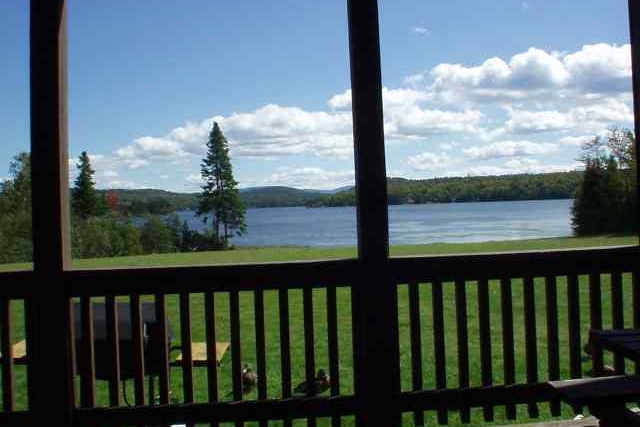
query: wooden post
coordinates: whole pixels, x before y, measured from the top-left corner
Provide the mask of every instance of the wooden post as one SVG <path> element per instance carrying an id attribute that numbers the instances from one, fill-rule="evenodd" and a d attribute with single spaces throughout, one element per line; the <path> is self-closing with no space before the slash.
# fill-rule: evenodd
<path id="1" fill-rule="evenodd" d="M 353 296 L 355 374 L 355 390 L 360 404 L 357 416 L 358 425 L 370 427 L 381 426 L 389 427 L 400 423 L 397 402 L 399 391 L 399 370 L 397 296 L 396 285 L 389 279 L 388 262 L 388 217 L 381 82 L 381 73 L 377 0 L 348 0 L 348 9 L 351 77 L 358 234 L 358 253 L 361 266 L 361 279 L 354 283 Z"/>
<path id="2" fill-rule="evenodd" d="M 636 167 L 636 206 L 640 206 L 640 171 L 637 169 L 640 164 L 640 144 L 638 140 L 640 133 L 640 5 L 637 0 L 628 0 L 629 12 L 630 39 L 631 45 L 632 73 L 634 108 L 634 119 Z M 638 229 L 635 230 L 640 237 L 640 209 L 638 209 L 637 216 Z"/>
<path id="3" fill-rule="evenodd" d="M 49 423 L 53 425 L 71 425 L 74 404 L 73 373 L 73 358 L 71 330 L 72 326 L 70 300 L 66 295 L 63 273 L 70 263 L 69 224 L 67 130 L 67 37 L 65 0 L 30 0 L 30 62 L 31 116 L 32 208 L 34 275 L 39 287 L 28 300 L 29 331 L 28 350 L 30 357 L 28 384 L 31 410 L 46 415 Z"/>

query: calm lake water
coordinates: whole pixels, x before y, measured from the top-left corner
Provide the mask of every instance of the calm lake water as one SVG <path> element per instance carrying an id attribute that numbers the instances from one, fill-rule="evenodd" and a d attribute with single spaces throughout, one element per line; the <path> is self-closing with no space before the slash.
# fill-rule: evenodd
<path id="1" fill-rule="evenodd" d="M 526 239 L 567 236 L 572 234 L 570 219 L 571 200 L 548 200 L 542 201 L 488 202 L 412 205 L 389 206 L 390 244 L 422 244 L 438 242 L 452 243 Z M 348 246 L 356 244 L 356 216 L 354 207 L 316 208 L 293 207 L 289 208 L 270 208 L 248 209 L 246 213 L 247 233 L 243 236 L 234 238 L 235 246 Z M 182 211 L 177 213 L 193 229 L 202 230 L 206 226 L 190 211 Z"/>

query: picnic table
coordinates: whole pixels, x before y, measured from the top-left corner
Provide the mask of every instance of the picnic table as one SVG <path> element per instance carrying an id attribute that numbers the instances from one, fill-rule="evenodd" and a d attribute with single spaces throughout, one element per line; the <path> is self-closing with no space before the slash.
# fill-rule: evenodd
<path id="1" fill-rule="evenodd" d="M 607 350 L 613 353 L 616 359 L 616 370 L 618 374 L 623 374 L 624 366 L 624 359 L 628 359 L 640 363 L 640 329 L 627 329 L 599 330 L 595 329 L 590 331 L 590 339 L 592 346 L 592 354 L 594 370 L 594 376 L 602 375 L 603 371 L 603 350 Z"/>
<path id="2" fill-rule="evenodd" d="M 592 414 L 599 418 L 601 427 L 636 427 L 640 426 L 640 416 L 627 408 L 626 404 L 630 402 L 638 402 L 640 398 L 640 375 L 624 375 L 624 359 L 630 359 L 640 364 L 640 330 L 634 329 L 625 330 L 590 330 L 591 355 L 593 359 L 593 367 L 594 376 L 603 375 L 603 351 L 607 350 L 613 353 L 616 360 L 616 374 L 622 374 L 617 376 L 557 381 L 553 381 L 549 383 L 557 396 L 574 407 L 587 406 Z"/>

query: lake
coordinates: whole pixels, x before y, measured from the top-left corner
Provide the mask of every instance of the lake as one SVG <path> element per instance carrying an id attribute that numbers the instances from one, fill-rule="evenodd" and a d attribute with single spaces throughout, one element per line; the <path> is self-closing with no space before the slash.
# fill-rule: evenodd
<path id="1" fill-rule="evenodd" d="M 422 244 L 440 242 L 453 243 L 527 239 L 568 236 L 572 234 L 570 210 L 573 200 L 545 200 L 539 201 L 483 202 L 389 206 L 389 223 L 390 241 L 391 245 Z M 258 208 L 246 209 L 247 234 L 233 239 L 236 246 L 351 246 L 356 244 L 356 216 L 354 207 L 332 207 L 318 208 L 291 207 L 287 208 Z M 205 226 L 192 211 L 176 212 L 192 229 L 203 230 Z"/>

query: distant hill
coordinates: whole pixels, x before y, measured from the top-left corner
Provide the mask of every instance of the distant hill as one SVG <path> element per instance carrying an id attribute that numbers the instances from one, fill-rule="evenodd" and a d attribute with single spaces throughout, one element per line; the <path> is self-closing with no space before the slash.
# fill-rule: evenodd
<path id="1" fill-rule="evenodd" d="M 155 189 L 113 189 L 118 199 L 118 203 L 122 210 L 132 215 L 155 214 L 165 214 L 181 210 L 196 210 L 198 193 L 179 193 Z M 335 194 L 336 190 L 322 190 L 300 189 L 281 186 L 250 187 L 240 190 L 240 196 L 247 207 L 280 207 L 303 206 L 327 194 Z M 104 193 L 108 190 L 99 190 L 99 193 Z"/>
<path id="2" fill-rule="evenodd" d="M 581 171 L 535 174 L 524 174 L 493 176 L 458 177 L 415 180 L 401 178 L 388 178 L 388 200 L 390 205 L 410 204 L 465 202 L 562 199 L 573 198 L 583 175 Z M 325 195 L 308 203 L 308 207 L 329 206 L 350 206 L 355 204 L 355 191 L 353 189 L 330 195 Z"/>
<path id="3" fill-rule="evenodd" d="M 388 178 L 388 192 L 389 204 L 438 203 L 484 201 L 533 200 L 572 198 L 582 178 L 582 171 L 556 173 L 444 178 L 413 180 L 402 178 Z M 265 186 L 241 189 L 239 194 L 247 207 L 281 207 L 304 206 L 310 207 L 329 206 L 346 206 L 355 204 L 355 191 L 353 185 L 330 190 L 299 189 L 282 186 Z M 121 208 L 133 215 L 152 214 L 163 214 L 196 208 L 198 193 L 177 193 L 163 190 L 149 189 L 112 189 L 116 194 Z"/>
<path id="4" fill-rule="evenodd" d="M 313 190 L 299 189 L 281 186 L 270 186 L 268 187 L 258 187 L 243 189 L 240 192 L 241 198 L 247 207 L 281 207 L 304 206 L 311 201 L 316 199 L 326 194 L 320 190 Z"/>

